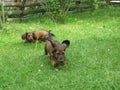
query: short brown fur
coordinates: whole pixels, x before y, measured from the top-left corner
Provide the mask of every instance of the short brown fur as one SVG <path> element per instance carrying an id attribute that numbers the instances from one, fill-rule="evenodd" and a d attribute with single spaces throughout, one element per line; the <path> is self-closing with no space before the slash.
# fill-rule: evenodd
<path id="1" fill-rule="evenodd" d="M 70 41 L 69 40 L 65 40 L 61 43 L 58 42 L 53 40 L 49 40 L 46 42 L 45 49 L 45 54 L 46 56 L 49 52 L 50 58 L 50 59 L 52 66 L 65 65 L 66 63 L 65 53 L 65 49 L 70 45 Z"/>
<path id="2" fill-rule="evenodd" d="M 52 35 L 53 36 L 55 35 L 49 32 L 51 31 L 41 30 L 36 30 L 38 31 L 31 32 L 27 32 L 22 35 L 22 39 L 28 42 L 36 42 L 34 41 L 44 42 L 48 39 L 52 39 Z"/>

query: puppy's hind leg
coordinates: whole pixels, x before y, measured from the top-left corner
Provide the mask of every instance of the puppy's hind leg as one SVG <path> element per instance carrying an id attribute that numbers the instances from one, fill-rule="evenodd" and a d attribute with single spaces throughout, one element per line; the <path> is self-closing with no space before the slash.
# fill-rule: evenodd
<path id="1" fill-rule="evenodd" d="M 46 56 L 48 53 L 46 47 L 44 48 L 45 54 Z"/>

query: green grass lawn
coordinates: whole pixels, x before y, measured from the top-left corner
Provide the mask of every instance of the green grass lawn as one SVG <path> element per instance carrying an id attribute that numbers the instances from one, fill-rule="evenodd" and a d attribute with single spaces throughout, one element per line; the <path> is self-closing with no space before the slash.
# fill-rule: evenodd
<path id="1" fill-rule="evenodd" d="M 95 11 L 88 11 L 80 13 L 73 14 L 66 16 L 65 24 L 57 24 L 43 18 L 42 17 L 30 19 L 22 23 L 18 22 L 8 22 L 2 25 L 2 30 L 0 30 L 0 90 L 120 90 L 120 33 L 120 8 L 108 8 L 104 9 L 100 9 Z M 53 38 L 61 42 L 66 39 L 68 39 L 72 42 L 69 48 L 67 48 L 66 52 L 67 66 L 61 66 L 56 68 L 51 66 L 50 62 L 49 57 L 44 55 L 44 43 L 24 43 L 21 38 L 21 36 L 24 32 L 37 30 L 40 29 L 44 29 L 51 30 L 56 36 Z"/>

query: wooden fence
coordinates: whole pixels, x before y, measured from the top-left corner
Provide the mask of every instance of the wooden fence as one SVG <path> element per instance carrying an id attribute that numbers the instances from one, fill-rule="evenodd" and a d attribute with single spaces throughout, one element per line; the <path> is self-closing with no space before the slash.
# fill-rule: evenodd
<path id="1" fill-rule="evenodd" d="M 11 1 L 11 0 L 6 2 L 3 0 L 4 1 L 0 2 L 1 11 L 0 12 L 0 17 L 1 17 L 3 22 L 5 22 L 5 17 L 7 16 L 8 17 L 12 16 L 17 17 L 21 19 L 22 17 L 23 16 L 29 13 L 35 13 L 42 12 L 45 10 L 38 8 L 36 8 L 32 10 L 33 9 L 27 9 L 32 6 L 33 7 L 39 7 L 37 6 L 41 7 L 39 6 L 43 5 L 43 2 L 38 2 L 37 0 L 35 1 L 36 0 L 32 1 L 32 0 L 29 2 L 23 2 L 25 3 L 21 2 L 15 2 Z"/>
<path id="2" fill-rule="evenodd" d="M 17 19 L 22 19 L 23 16 L 29 14 L 39 13 L 42 12 L 46 12 L 46 6 L 45 8 L 46 2 L 41 2 L 44 0 L 39 1 L 41 0 L 27 0 L 29 1 L 23 0 L 2 0 L 1 4 L 0 2 L 0 6 L 2 10 L 1 12 L 0 10 L 0 16 L 3 22 L 5 22 L 5 18 L 6 16 L 9 17 L 13 16 L 19 18 Z M 87 8 L 91 6 L 83 3 L 85 3 L 89 1 L 87 0 L 71 0 L 71 5 L 66 7 L 70 7 L 70 10 L 72 10 L 76 8 L 78 9 L 79 8 Z M 34 7 L 34 9 L 30 9 L 30 7 Z M 9 19 L 7 20 L 11 20 L 13 19 Z M 25 1 L 27 2 L 22 2 Z"/>
<path id="3" fill-rule="evenodd" d="M 12 16 L 16 17 L 20 19 L 22 19 L 23 16 L 27 14 L 31 14 L 43 12 L 46 12 L 46 8 L 42 8 L 44 7 L 42 6 L 46 7 L 45 6 L 46 3 L 39 0 L 28 0 L 30 1 L 22 0 L 1 0 L 0 5 L 1 9 L 0 14 L 0 21 L 1 21 L 5 22 L 5 18 L 6 16 L 8 17 Z M 91 5 L 86 3 L 90 0 L 71 0 L 72 1 L 70 2 L 74 4 L 70 4 L 72 5 L 67 7 L 74 8 L 87 8 L 91 7 Z M 106 4 L 105 0 L 104 2 L 98 2 L 102 5 L 106 5 Z M 30 9 L 30 7 L 32 7 L 35 9 Z M 114 0 L 113 3 L 116 3 Z M 25 1 L 27 2 L 24 2 Z"/>

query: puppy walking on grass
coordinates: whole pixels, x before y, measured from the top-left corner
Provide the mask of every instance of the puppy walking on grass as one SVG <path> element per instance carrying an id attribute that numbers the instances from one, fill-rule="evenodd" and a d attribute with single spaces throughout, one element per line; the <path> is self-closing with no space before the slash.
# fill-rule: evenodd
<path id="1" fill-rule="evenodd" d="M 31 32 L 27 32 L 22 35 L 21 38 L 27 42 L 34 42 L 39 41 L 40 42 L 44 42 L 49 39 L 52 39 L 53 36 L 56 36 L 52 33 L 50 32 L 52 31 L 42 30 L 36 30 L 38 31 Z"/>
<path id="2" fill-rule="evenodd" d="M 52 66 L 57 67 L 55 66 L 61 65 L 65 65 L 66 64 L 65 51 L 68 46 L 69 48 L 70 42 L 69 40 L 65 40 L 61 43 L 58 42 L 54 40 L 49 39 L 49 40 L 46 41 L 45 48 L 45 54 L 46 56 L 49 52 L 50 58 L 50 59 Z"/>

